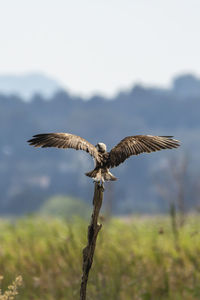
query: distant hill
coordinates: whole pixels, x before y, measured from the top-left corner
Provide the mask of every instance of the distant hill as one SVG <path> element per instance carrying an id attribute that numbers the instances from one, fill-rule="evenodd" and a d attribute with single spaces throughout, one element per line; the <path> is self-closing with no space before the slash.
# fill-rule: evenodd
<path id="1" fill-rule="evenodd" d="M 183 98 L 192 97 L 200 97 L 200 79 L 195 76 L 191 74 L 183 74 L 185 75 L 178 76 L 174 78 L 173 83 L 173 91 L 178 95 Z"/>
<path id="2" fill-rule="evenodd" d="M 35 97 L 34 96 L 38 94 L 45 98 L 50 98 L 58 91 L 65 89 L 54 79 L 41 73 L 28 73 L 30 74 L 18 75 L 0 75 L 0 94 L 7 95 L 15 95 L 20 97 L 25 101 L 30 100 Z M 155 87 L 150 87 L 145 89 L 150 91 L 148 92 L 154 93 L 158 95 L 165 95 L 174 94 L 180 98 L 195 97 L 200 97 L 200 78 L 192 74 L 181 74 L 183 75 L 176 76 L 173 80 L 170 88 L 166 89 Z M 97 95 L 93 97 L 90 99 L 98 101 L 98 100 L 103 98 Z M 122 92 L 117 95 L 117 97 L 121 97 L 128 94 L 127 92 Z M 140 89 L 140 85 L 135 85 L 132 90 L 138 90 Z M 143 90 L 143 85 L 141 87 Z"/>
<path id="3" fill-rule="evenodd" d="M 23 98 L 25 100 L 30 100 L 34 95 L 35 94 L 40 94 L 44 97 L 51 97 L 56 91 L 61 89 L 61 85 L 55 80 L 45 75 L 38 73 L 29 73 L 31 74 L 19 75 L 0 75 L 0 93 L 8 95 L 14 94 L 19 96 Z"/>

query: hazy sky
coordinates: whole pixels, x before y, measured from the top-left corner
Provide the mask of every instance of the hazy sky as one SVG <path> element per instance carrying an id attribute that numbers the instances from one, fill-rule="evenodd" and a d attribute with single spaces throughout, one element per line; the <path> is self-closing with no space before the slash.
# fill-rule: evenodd
<path id="1" fill-rule="evenodd" d="M 122 88 L 130 87 L 134 82 L 141 82 L 148 85 L 155 84 L 164 85 L 168 84 L 173 76 L 182 72 L 193 72 L 200 75 L 200 0 L 194 0 L 16 0 L 0 0 L 0 74 L 13 74 L 35 71 L 40 71 L 57 79 L 72 92 L 87 95 L 92 93 L 99 92 L 110 95 Z"/>

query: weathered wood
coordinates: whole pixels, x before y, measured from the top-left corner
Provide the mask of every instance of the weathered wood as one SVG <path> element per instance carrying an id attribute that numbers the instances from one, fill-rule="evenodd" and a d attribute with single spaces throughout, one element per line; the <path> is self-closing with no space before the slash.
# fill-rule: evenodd
<path id="1" fill-rule="evenodd" d="M 83 272 L 82 277 L 80 292 L 80 300 L 85 300 L 86 298 L 87 285 L 89 273 L 93 262 L 93 258 L 95 250 L 97 237 L 100 230 L 102 226 L 102 224 L 98 224 L 98 219 L 100 210 L 102 205 L 104 188 L 95 183 L 93 201 L 93 212 L 92 214 L 90 223 L 88 227 L 88 241 L 87 245 L 83 250 L 83 264 L 82 268 Z"/>

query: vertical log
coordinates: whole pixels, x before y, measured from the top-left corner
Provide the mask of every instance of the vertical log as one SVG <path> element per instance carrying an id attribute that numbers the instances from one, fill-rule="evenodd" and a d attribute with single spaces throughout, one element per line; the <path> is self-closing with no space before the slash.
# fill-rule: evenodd
<path id="1" fill-rule="evenodd" d="M 93 258 L 95 250 L 97 237 L 100 230 L 102 226 L 102 224 L 98 224 L 98 220 L 99 214 L 102 204 L 103 198 L 103 194 L 104 190 L 103 187 L 99 186 L 98 183 L 95 183 L 93 201 L 93 212 L 92 214 L 90 223 L 88 227 L 88 241 L 87 245 L 83 250 L 83 260 L 82 271 L 83 269 L 82 278 L 80 292 L 80 300 L 85 300 L 86 298 L 87 285 L 89 273 L 93 262 Z"/>

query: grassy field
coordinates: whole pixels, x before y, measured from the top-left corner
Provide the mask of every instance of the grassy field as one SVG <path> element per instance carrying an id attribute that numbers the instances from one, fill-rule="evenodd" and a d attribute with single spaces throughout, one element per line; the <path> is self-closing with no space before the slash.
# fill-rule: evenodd
<path id="1" fill-rule="evenodd" d="M 187 300 L 200 299 L 200 221 L 198 216 L 190 216 L 185 224 L 175 236 L 170 225 L 170 220 L 163 217 L 136 217 L 131 220 L 114 220 L 104 223 L 98 239 L 94 262 L 90 275 L 88 290 L 88 299 L 94 300 Z M 76 218 L 72 223 L 54 219 L 26 218 L 14 222 L 0 221 L 0 273 L 3 277 L 2 286 L 3 291 L 20 274 L 23 278 L 23 285 L 20 289 L 17 299 L 24 300 L 71 300 L 79 299 L 79 291 L 81 272 L 82 249 L 86 243 L 87 223 Z"/>

